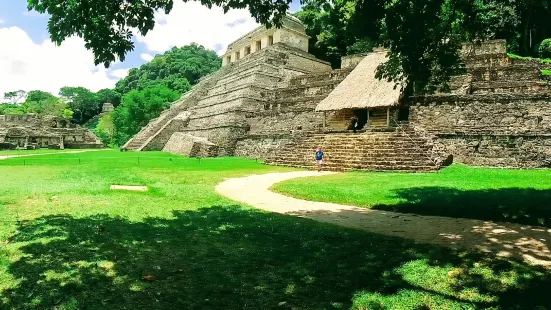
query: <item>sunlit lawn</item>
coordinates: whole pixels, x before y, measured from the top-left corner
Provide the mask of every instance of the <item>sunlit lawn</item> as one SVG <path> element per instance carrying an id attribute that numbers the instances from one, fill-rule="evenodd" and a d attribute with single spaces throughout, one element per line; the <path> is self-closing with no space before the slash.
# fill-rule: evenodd
<path id="1" fill-rule="evenodd" d="M 82 154 L 47 155 L 0 161 L 0 218 L 4 221 L 0 227 L 0 309 L 371 309 L 537 309 L 551 308 L 551 301 L 546 294 L 551 286 L 551 278 L 546 270 L 503 259 L 415 244 L 408 241 L 317 223 L 309 220 L 257 211 L 216 195 L 213 187 L 225 178 L 287 170 L 260 165 L 254 161 L 230 158 L 218 159 L 187 159 L 164 153 L 140 153 L 102 151 Z M 113 184 L 150 186 L 150 192 L 111 192 L 108 187 Z"/>
<path id="2" fill-rule="evenodd" d="M 317 201 L 326 201 L 377 209 L 420 214 L 502 221 L 551 227 L 551 170 L 520 170 L 473 168 L 461 165 L 455 165 L 437 173 L 411 174 L 354 172 L 321 177 L 296 179 L 274 185 L 273 190 L 295 197 Z"/>
<path id="3" fill-rule="evenodd" d="M 61 150 L 49 149 L 39 149 L 35 150 L 0 150 L 0 157 L 9 156 L 21 156 L 25 155 L 46 154 L 54 154 L 70 152 L 81 151 L 87 151 L 89 150 L 81 149 L 83 150 L 77 149 L 65 149 Z"/>

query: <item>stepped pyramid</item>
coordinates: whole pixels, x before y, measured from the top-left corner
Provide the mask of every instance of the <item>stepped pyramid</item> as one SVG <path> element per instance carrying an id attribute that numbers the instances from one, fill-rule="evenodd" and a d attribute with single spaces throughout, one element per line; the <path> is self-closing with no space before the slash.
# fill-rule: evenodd
<path id="1" fill-rule="evenodd" d="M 288 109 L 291 104 L 283 102 L 290 96 L 280 89 L 286 89 L 290 84 L 297 83 L 295 78 L 305 76 L 332 75 L 329 63 L 322 61 L 307 53 L 308 39 L 304 31 L 304 27 L 296 18 L 289 15 L 283 22 L 283 27 L 276 29 L 268 29 L 261 27 L 247 34 L 229 46 L 227 54 L 223 57 L 223 67 L 216 72 L 205 77 L 178 101 L 152 121 L 122 147 L 126 150 L 145 151 L 149 150 L 176 149 L 172 143 L 180 143 L 184 140 L 191 145 L 182 149 L 182 155 L 189 155 L 193 145 L 202 141 L 210 141 L 204 145 L 207 149 L 216 144 L 217 152 L 206 152 L 218 156 L 230 156 L 235 154 L 238 142 L 257 130 L 258 116 Z M 306 110 L 310 113 L 321 98 L 313 98 Z M 330 92 L 332 83 L 330 82 L 325 92 Z M 179 132 L 172 141 L 170 137 Z M 305 89 L 304 85 L 296 87 Z"/>
<path id="2" fill-rule="evenodd" d="M 347 79 L 366 55 L 343 58 L 342 69 L 332 70 L 329 63 L 320 60 L 308 53 L 308 38 L 300 21 L 289 14 L 284 20 L 282 29 L 257 28 L 229 45 L 220 70 L 204 78 L 179 100 L 157 118 L 153 120 L 125 145 L 122 149 L 139 151 L 162 150 L 189 156 L 236 156 L 263 159 L 269 164 L 311 167 L 311 145 L 325 144 L 332 155 L 327 164 L 330 170 L 366 169 L 371 170 L 430 171 L 438 168 L 425 153 L 431 148 L 426 145 L 426 141 L 418 137 L 407 137 L 392 130 L 385 132 L 366 131 L 360 136 L 352 135 L 339 131 L 349 116 L 340 111 L 330 111 L 326 113 L 315 113 L 316 107 Z M 386 114 L 377 112 L 372 117 L 373 124 L 386 124 Z M 377 51 L 376 55 L 379 60 L 382 51 Z M 325 128 L 326 119 L 332 124 Z M 335 131 L 332 135 L 327 129 Z M 391 96 L 400 93 L 394 91 Z M 371 69 L 375 64 L 369 63 Z M 377 79 L 372 83 L 380 83 Z"/>

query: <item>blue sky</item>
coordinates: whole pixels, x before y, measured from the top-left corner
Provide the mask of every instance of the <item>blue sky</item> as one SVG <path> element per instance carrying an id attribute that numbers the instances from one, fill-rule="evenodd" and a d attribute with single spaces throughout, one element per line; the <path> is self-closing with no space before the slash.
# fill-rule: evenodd
<path id="1" fill-rule="evenodd" d="M 93 64 L 92 54 L 84 48 L 84 42 L 78 38 L 68 39 L 59 47 L 53 45 L 50 41 L 47 29 L 48 16 L 27 11 L 26 0 L 0 0 L 0 98 L 4 92 L 20 89 L 27 90 L 40 89 L 57 94 L 60 87 L 67 86 L 83 86 L 95 91 L 107 87 L 111 87 L 130 69 L 151 60 L 154 55 L 164 52 L 174 46 L 180 46 L 195 42 L 222 53 L 230 42 L 258 26 L 245 10 L 230 11 L 225 15 L 219 7 L 210 10 L 195 2 L 184 3 L 176 1 L 173 11 L 168 15 L 160 14 L 156 15 L 157 25 L 146 37 L 135 36 L 136 49 L 127 55 L 126 61 L 116 63 L 108 69 Z M 292 13 L 301 7 L 298 0 L 291 5 Z"/>

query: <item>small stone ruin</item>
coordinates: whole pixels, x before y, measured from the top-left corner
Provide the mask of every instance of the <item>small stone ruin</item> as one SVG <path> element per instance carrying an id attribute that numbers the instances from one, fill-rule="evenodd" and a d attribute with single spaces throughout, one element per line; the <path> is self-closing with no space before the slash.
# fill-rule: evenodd
<path id="1" fill-rule="evenodd" d="M 51 116 L 41 116 L 33 114 L 26 114 L 24 115 L 0 115 L 0 149 L 37 149 L 41 148 L 58 149 L 62 149 L 69 148 L 73 149 L 94 148 L 102 148 L 103 144 L 99 140 L 91 131 L 80 127 L 63 118 Z"/>

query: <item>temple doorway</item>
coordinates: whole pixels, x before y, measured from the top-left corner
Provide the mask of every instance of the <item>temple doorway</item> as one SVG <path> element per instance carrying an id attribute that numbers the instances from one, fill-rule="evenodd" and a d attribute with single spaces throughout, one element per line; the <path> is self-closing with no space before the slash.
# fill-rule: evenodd
<path id="1" fill-rule="evenodd" d="M 361 130 L 366 129 L 368 122 L 369 115 L 368 117 L 369 110 L 367 109 L 353 109 L 352 111 L 353 115 L 357 118 L 357 121 L 356 130 Z"/>

